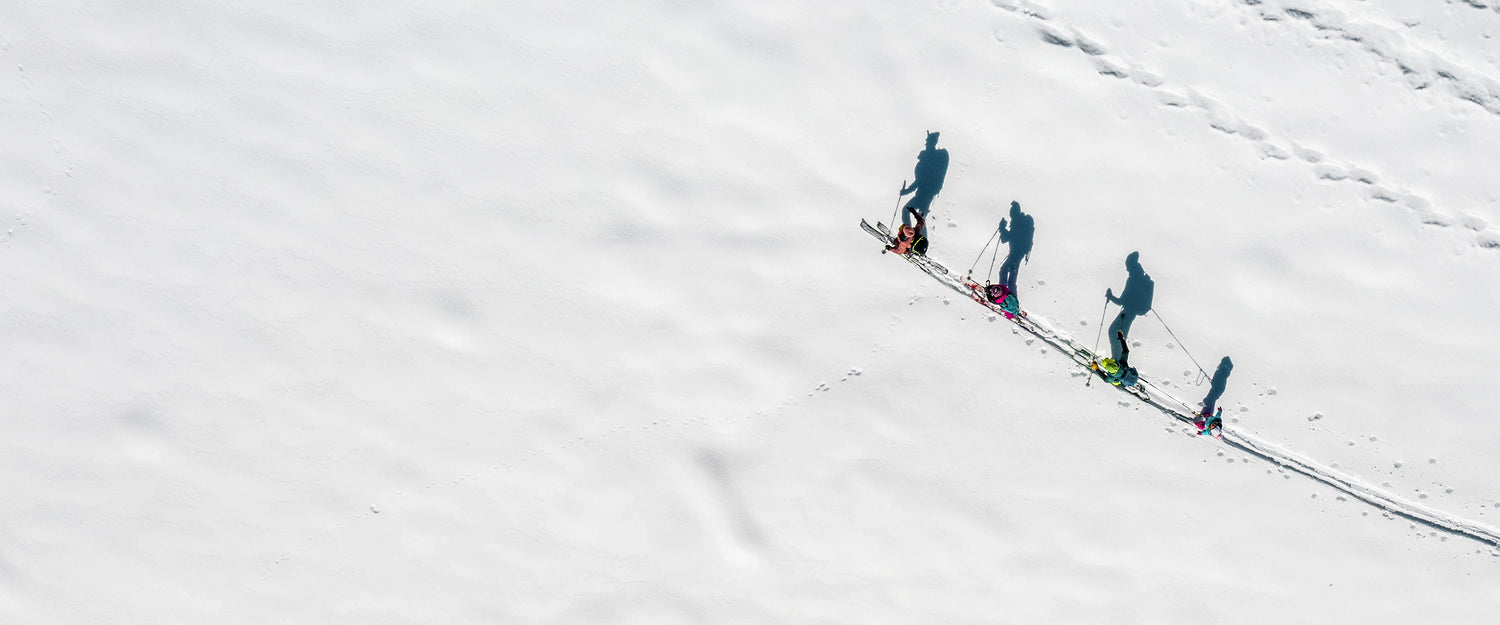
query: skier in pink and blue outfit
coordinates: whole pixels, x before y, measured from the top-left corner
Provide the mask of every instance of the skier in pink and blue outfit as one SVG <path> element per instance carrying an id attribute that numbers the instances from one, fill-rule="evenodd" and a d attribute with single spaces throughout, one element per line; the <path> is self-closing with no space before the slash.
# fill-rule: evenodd
<path id="1" fill-rule="evenodd" d="M 1216 437 L 1222 439 L 1222 407 L 1218 407 L 1215 413 L 1209 417 L 1206 406 L 1203 413 L 1194 422 L 1199 428 L 1199 435 L 1211 435 Z"/>

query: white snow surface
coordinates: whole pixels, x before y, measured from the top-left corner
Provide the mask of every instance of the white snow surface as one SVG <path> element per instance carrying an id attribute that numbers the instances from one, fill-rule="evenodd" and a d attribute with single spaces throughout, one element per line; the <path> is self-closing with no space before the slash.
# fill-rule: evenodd
<path id="1" fill-rule="evenodd" d="M 1088 379 L 1072 361 L 890 254 L 856 226 L 860 218 L 889 222 L 930 130 L 952 159 L 929 218 L 932 257 L 983 280 L 991 258 L 979 255 L 1013 200 L 1036 219 L 1035 249 L 1018 275 L 1028 313 L 1092 345 L 1133 251 L 1155 284 L 1152 313 L 1133 324 L 1131 364 L 1193 406 L 1223 357 L 1234 363 L 1221 400 L 1228 428 L 1459 523 L 1500 528 L 1500 418 L 1494 372 L 1500 324 L 1500 4 L 1492 0 L 1289 0 L 765 2 L 96 3 L 61 0 L 0 5 L 0 236 L 3 451 L 0 455 L 0 623 L 824 623 L 1490 623 L 1500 611 L 1500 550 L 1488 542 L 1413 521 L 1195 432 L 1115 388 Z"/>

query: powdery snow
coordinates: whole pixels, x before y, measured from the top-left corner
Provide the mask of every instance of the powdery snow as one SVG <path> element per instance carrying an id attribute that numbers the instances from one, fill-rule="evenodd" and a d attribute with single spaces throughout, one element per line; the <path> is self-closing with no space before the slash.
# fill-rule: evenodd
<path id="1" fill-rule="evenodd" d="M 1500 9 L 1489 2 L 1169 0 L 1154 3 L 954 0 L 880 6 L 772 1 L 751 3 L 143 4 L 17 3 L 0 8 L 0 130 L 0 267 L 6 286 L 0 324 L 10 355 L 0 366 L 7 430 L 0 466 L 0 621 L 23 623 L 1033 623 L 1487 623 L 1500 608 L 1500 549 L 1414 521 L 1215 440 L 1086 375 L 1067 358 L 889 254 L 856 226 L 860 218 L 889 222 L 929 130 L 952 158 L 929 218 L 933 257 L 965 274 L 1014 200 L 1036 220 L 1035 249 L 1018 273 L 1022 306 L 1087 345 L 1099 334 L 1105 289 L 1120 294 L 1132 251 L 1154 283 L 1153 313 L 1133 321 L 1131 362 L 1165 390 L 1196 406 L 1225 356 L 1233 363 L 1221 398 L 1228 429 L 1459 524 L 1500 528 L 1500 431 L 1491 363 L 1500 347 L 1500 142 Z"/>

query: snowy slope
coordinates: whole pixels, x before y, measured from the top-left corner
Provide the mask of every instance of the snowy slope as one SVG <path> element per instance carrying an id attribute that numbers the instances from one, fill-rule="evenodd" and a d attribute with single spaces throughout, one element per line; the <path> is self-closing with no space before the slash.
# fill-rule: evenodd
<path id="1" fill-rule="evenodd" d="M 1500 168 L 1500 11 L 1485 2 L 1229 0 L 1135 3 L 954 0 L 884 6 L 790 3 L 401 4 L 228 6 L 36 4 L 0 8 L 0 54 L 14 70 L 1 83 L 0 269 L 8 286 L 0 321 L 12 353 L 0 370 L 8 434 L 0 463 L 0 615 L 5 622 L 886 623 L 932 622 L 1485 622 L 1500 606 L 1500 558 L 1493 545 L 1410 521 L 1236 449 L 1187 434 L 1173 419 L 1082 375 L 1072 362 L 876 247 L 857 220 L 888 220 L 930 130 L 952 161 L 931 215 L 933 256 L 966 271 L 1013 200 L 1036 219 L 1035 251 L 1020 271 L 1022 301 L 1034 315 L 1090 344 L 1098 332 L 1105 289 L 1120 293 L 1132 251 L 1155 283 L 1153 313 L 1134 322 L 1132 363 L 1189 404 L 1210 392 L 1199 371 L 1233 360 L 1222 401 L 1231 429 L 1459 522 L 1500 527 L 1495 391 L 1486 370 L 1500 345 L 1500 191 L 1490 174 Z"/>

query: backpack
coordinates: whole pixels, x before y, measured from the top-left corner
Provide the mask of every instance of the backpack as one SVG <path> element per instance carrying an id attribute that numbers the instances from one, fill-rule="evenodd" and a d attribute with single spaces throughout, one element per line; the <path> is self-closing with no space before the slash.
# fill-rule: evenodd
<path id="1" fill-rule="evenodd" d="M 1005 284 L 994 284 L 986 286 L 986 294 L 990 302 L 999 306 L 1002 311 L 1008 319 L 1012 318 L 1020 312 L 1018 299 L 1014 293 Z"/>
<path id="2" fill-rule="evenodd" d="M 1139 378 L 1137 371 L 1134 367 L 1126 366 L 1122 366 L 1119 362 L 1109 358 L 1105 358 L 1100 363 L 1100 368 L 1104 371 L 1106 380 L 1114 385 L 1124 387 L 1134 386 L 1138 382 Z"/>

